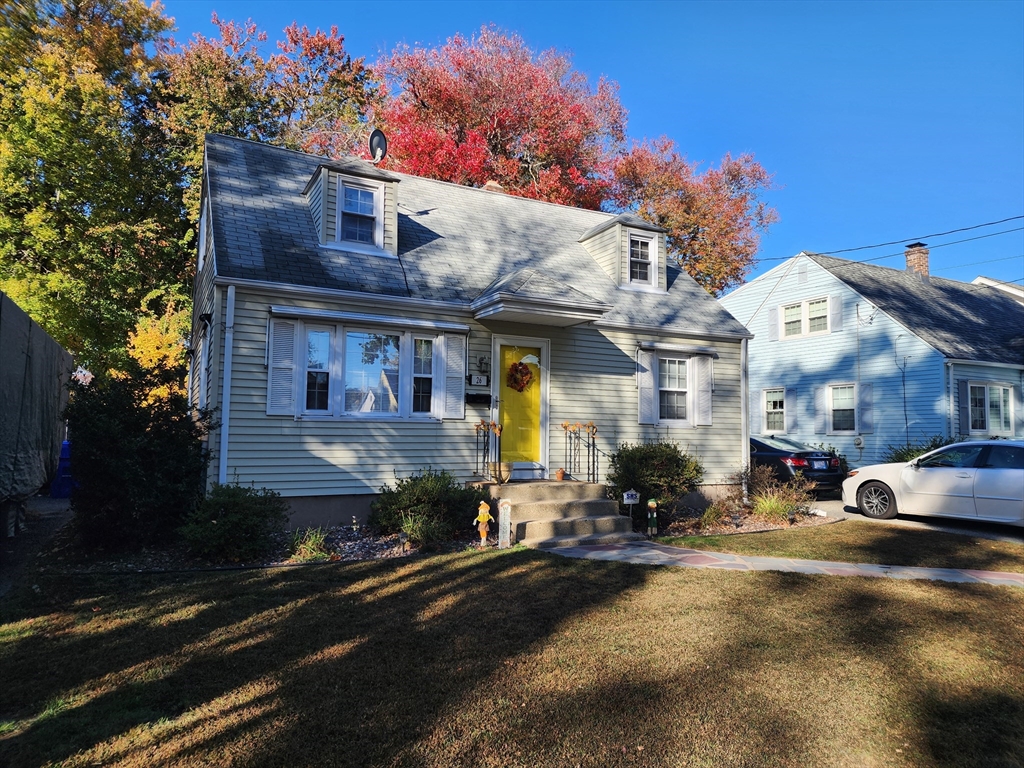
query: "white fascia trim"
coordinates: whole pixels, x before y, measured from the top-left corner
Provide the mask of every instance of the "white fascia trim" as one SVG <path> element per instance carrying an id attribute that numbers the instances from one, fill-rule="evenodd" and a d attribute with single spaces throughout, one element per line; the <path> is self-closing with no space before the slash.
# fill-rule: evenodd
<path id="1" fill-rule="evenodd" d="M 382 315 L 327 310 L 301 307 L 295 307 L 272 305 L 270 309 L 272 315 L 325 321 L 330 320 L 349 323 L 355 323 L 371 325 L 384 325 L 403 328 L 448 331 L 462 333 L 469 333 L 470 325 L 441 321 L 423 320 Z"/>
<path id="2" fill-rule="evenodd" d="M 718 351 L 714 347 L 698 346 L 676 345 L 658 342 L 640 342 L 639 347 L 645 350 L 660 351 L 677 352 L 695 355 L 703 355 L 718 359 L 719 357 Z"/>
<path id="3" fill-rule="evenodd" d="M 475 301 L 469 307 L 475 311 L 475 318 L 487 317 L 504 311 L 533 313 L 538 315 L 571 317 L 586 320 L 593 320 L 614 308 L 610 305 L 598 302 L 592 303 L 575 303 L 516 298 L 510 294 L 499 294 Z"/>
<path id="4" fill-rule="evenodd" d="M 373 294 L 346 290 L 303 286 L 287 283 L 239 278 L 215 277 L 214 284 L 223 286 L 234 285 L 240 287 L 299 296 L 320 297 L 363 302 L 371 302 L 375 304 L 390 304 L 401 307 L 439 309 L 452 314 L 471 315 L 469 305 L 464 303 L 391 296 L 384 294 Z"/>
<path id="5" fill-rule="evenodd" d="M 749 332 L 733 334 L 707 333 L 655 325 L 628 323 L 602 320 L 598 320 L 591 323 L 594 327 L 628 331 L 640 331 L 694 338 L 704 340 L 718 340 L 731 342 L 754 338 L 754 334 Z"/>
<path id="6" fill-rule="evenodd" d="M 988 362 L 976 360 L 956 359 L 946 358 L 946 365 L 962 365 L 985 366 L 1013 369 L 1014 370 L 1024 370 L 1024 365 L 1020 364 L 1016 364 L 992 362 Z"/>

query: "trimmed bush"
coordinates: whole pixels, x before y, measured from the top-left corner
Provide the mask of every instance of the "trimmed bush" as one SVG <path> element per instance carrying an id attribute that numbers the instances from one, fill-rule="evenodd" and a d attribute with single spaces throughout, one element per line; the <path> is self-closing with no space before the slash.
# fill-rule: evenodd
<path id="1" fill-rule="evenodd" d="M 672 508 L 677 501 L 695 488 L 703 479 L 703 466 L 698 458 L 683 452 L 677 444 L 669 442 L 655 442 L 636 444 L 622 443 L 616 453 L 612 455 L 610 469 L 607 475 L 608 482 L 615 486 L 615 495 L 621 506 L 621 494 L 627 490 L 634 489 L 640 493 L 640 504 L 634 506 L 632 514 L 635 527 L 646 528 L 648 512 L 646 502 L 653 497 L 661 508 Z"/>
<path id="2" fill-rule="evenodd" d="M 72 469 L 76 484 L 70 496 L 79 540 L 88 547 L 128 548 L 157 543 L 169 537 L 201 501 L 207 457 L 201 441 L 209 426 L 209 414 L 193 415 L 184 396 L 167 390 L 167 375 L 134 367 L 128 374 L 95 380 L 88 386 L 72 383 L 70 400 L 65 412 L 73 445 Z"/>
<path id="3" fill-rule="evenodd" d="M 920 442 L 903 445 L 887 445 L 882 458 L 882 463 L 908 462 L 928 452 L 957 441 L 939 435 L 935 435 Z"/>
<path id="4" fill-rule="evenodd" d="M 462 486 L 448 471 L 426 469 L 420 474 L 398 479 L 395 488 L 385 485 L 380 488 L 380 495 L 372 504 L 368 524 L 384 533 L 396 533 L 404 531 L 415 544 L 431 543 L 452 537 L 454 531 L 471 526 L 480 501 L 490 501 L 489 494 L 482 489 Z"/>
<path id="5" fill-rule="evenodd" d="M 287 521 L 288 505 L 277 492 L 263 488 L 257 489 L 247 486 L 215 484 L 206 499 L 189 516 L 186 523 L 179 531 L 192 551 L 201 556 L 216 559 L 236 561 L 255 559 L 269 552 L 275 544 L 275 535 L 282 532 Z"/>

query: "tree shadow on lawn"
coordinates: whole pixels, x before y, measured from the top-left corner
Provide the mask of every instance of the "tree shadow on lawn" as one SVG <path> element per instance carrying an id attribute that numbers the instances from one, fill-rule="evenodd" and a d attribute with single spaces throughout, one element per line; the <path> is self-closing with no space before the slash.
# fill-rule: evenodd
<path id="1" fill-rule="evenodd" d="M 514 550 L 253 573 L 61 582 L 70 594 L 49 631 L 0 644 L 0 659 L 13 684 L 0 702 L 0 719 L 51 713 L 0 737 L 0 762 L 13 767 L 60 761 L 130 765 L 230 763 L 238 765 L 612 765 L 645 762 L 780 766 L 844 764 L 857 749 L 876 762 L 906 740 L 919 757 L 908 765 L 973 765 L 1004 757 L 1014 746 L 983 741 L 985 733 L 1010 730 L 1022 711 L 1020 677 L 1010 685 L 1021 659 L 1004 648 L 1022 611 L 1016 593 L 995 588 L 767 573 L 744 574 L 597 563 Z M 954 656 L 940 660 L 953 682 L 937 684 L 924 651 L 943 641 Z M 965 691 L 977 701 L 1002 702 L 1001 711 L 957 706 Z M 988 682 L 965 687 L 959 681 L 960 668 Z M 948 717 L 964 724 L 950 741 Z"/>
<path id="2" fill-rule="evenodd" d="M 864 562 L 938 568 L 958 568 L 1020 572 L 1024 569 L 1024 540 L 1019 543 L 1000 542 L 957 534 L 907 528 L 882 524 L 868 531 L 867 541 L 854 549 L 864 554 Z M 860 525 L 865 527 L 871 523 L 864 522 Z"/>

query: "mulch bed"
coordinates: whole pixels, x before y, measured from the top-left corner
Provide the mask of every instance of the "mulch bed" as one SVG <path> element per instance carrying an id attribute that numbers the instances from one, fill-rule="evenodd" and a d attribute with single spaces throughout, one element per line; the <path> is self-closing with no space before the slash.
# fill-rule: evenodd
<path id="1" fill-rule="evenodd" d="M 797 515 L 793 523 L 776 521 L 751 515 L 741 515 L 735 521 L 728 517 L 716 525 L 707 527 L 701 526 L 701 511 L 690 508 L 683 508 L 675 513 L 670 523 L 660 531 L 660 535 L 673 537 L 690 536 L 711 536 L 752 533 L 797 528 L 813 527 L 837 522 L 837 518 L 829 518 L 822 514 L 807 514 Z"/>

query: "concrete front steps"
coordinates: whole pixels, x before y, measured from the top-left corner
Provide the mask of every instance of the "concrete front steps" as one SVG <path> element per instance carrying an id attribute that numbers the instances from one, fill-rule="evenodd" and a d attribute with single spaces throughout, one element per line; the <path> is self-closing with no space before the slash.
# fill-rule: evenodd
<path id="1" fill-rule="evenodd" d="M 487 486 L 493 499 L 511 501 L 512 541 L 528 547 L 545 549 L 593 544 L 620 543 L 644 538 L 642 534 L 633 533 L 631 518 L 619 514 L 617 502 L 606 498 L 605 485 L 575 481 L 515 481 L 503 485 L 491 484 Z"/>

